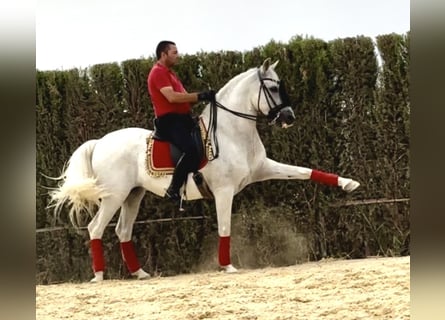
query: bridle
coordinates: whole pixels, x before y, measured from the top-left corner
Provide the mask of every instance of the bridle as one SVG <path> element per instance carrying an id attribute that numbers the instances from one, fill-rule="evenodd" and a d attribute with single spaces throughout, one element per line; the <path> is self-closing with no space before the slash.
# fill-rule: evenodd
<path id="1" fill-rule="evenodd" d="M 262 78 L 259 67 L 257 73 L 260 83 L 260 87 L 258 95 L 257 108 L 258 113 L 264 115 L 269 121 L 269 125 L 275 124 L 280 115 L 281 111 L 288 109 L 292 110 L 290 106 L 290 102 L 283 83 L 281 81 L 270 78 Z M 216 135 L 217 125 L 217 109 L 220 108 L 238 117 L 239 117 L 257 122 L 256 121 L 259 117 L 255 115 L 239 112 L 228 108 L 215 100 L 215 101 L 211 103 L 209 118 L 209 127 L 205 141 L 206 145 L 210 143 L 209 136 L 212 136 L 215 147 L 215 151 L 213 154 L 213 158 L 208 160 L 213 160 L 217 158 L 219 154 L 219 147 Z M 282 104 L 277 104 L 269 88 L 265 85 L 264 81 L 274 81 L 278 86 L 278 90 Z M 264 93 L 269 109 L 267 116 L 260 110 L 260 100 L 262 91 Z"/>
<path id="2" fill-rule="evenodd" d="M 260 81 L 260 88 L 258 94 L 257 109 L 258 113 L 263 114 L 269 121 L 270 119 L 269 125 L 274 125 L 282 110 L 287 108 L 291 109 L 290 102 L 283 83 L 279 80 L 277 80 L 270 78 L 262 78 L 261 76 L 260 69 L 258 69 L 257 74 Z M 211 103 L 212 109 L 217 107 L 231 113 L 236 116 L 246 119 L 254 121 L 258 119 L 257 115 L 248 114 L 229 109 L 220 103 L 216 101 L 213 103 Z M 265 85 L 264 81 L 272 81 L 277 83 L 280 96 L 281 100 L 281 104 L 277 104 L 269 88 Z M 265 92 L 264 93 L 270 111 L 267 115 L 262 112 L 260 108 L 260 104 L 261 92 Z"/>
<path id="3" fill-rule="evenodd" d="M 269 124 L 273 125 L 279 117 L 280 113 L 283 109 L 287 108 L 291 109 L 288 96 L 284 87 L 284 83 L 281 83 L 281 81 L 270 78 L 262 78 L 259 69 L 257 71 L 261 86 L 258 94 L 257 111 L 264 115 L 264 114 L 260 109 L 259 105 L 261 96 L 261 91 L 263 91 L 267 103 L 269 107 L 269 111 L 267 115 L 265 115 L 270 121 Z M 278 87 L 278 91 L 281 99 L 281 104 L 278 105 L 272 95 L 269 88 L 264 84 L 264 81 L 272 81 L 276 83 Z"/>

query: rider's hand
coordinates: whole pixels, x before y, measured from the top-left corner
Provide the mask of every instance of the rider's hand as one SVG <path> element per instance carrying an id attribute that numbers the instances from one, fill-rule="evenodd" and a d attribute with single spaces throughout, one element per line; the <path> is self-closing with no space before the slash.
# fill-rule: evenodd
<path id="1" fill-rule="evenodd" d="M 205 91 L 198 93 L 198 101 L 204 101 L 215 102 L 215 98 L 216 92 L 213 90 L 208 90 L 210 91 Z"/>

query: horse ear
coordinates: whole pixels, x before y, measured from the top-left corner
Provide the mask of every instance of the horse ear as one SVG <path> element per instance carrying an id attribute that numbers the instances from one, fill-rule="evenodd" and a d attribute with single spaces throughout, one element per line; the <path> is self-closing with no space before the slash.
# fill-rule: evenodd
<path id="1" fill-rule="evenodd" d="M 271 60 L 271 58 L 266 58 L 268 59 L 265 59 L 262 65 L 262 71 L 263 73 L 267 71 L 270 66 Z"/>
<path id="2" fill-rule="evenodd" d="M 277 65 L 279 62 L 279 60 L 275 60 L 277 61 L 273 63 L 270 67 L 270 68 L 274 70 Z"/>

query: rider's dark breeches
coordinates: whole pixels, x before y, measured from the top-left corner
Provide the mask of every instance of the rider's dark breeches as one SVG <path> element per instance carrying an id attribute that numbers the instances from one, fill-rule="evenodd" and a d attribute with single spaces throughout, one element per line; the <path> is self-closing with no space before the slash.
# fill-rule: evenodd
<path id="1" fill-rule="evenodd" d="M 190 115 L 174 114 L 168 114 L 157 119 L 156 124 L 159 133 L 167 140 L 175 145 L 183 154 L 175 169 L 172 184 L 178 188 L 183 184 L 189 172 L 192 172 L 197 170 L 199 162 L 197 151 L 191 134 L 194 124 L 194 122 Z"/>

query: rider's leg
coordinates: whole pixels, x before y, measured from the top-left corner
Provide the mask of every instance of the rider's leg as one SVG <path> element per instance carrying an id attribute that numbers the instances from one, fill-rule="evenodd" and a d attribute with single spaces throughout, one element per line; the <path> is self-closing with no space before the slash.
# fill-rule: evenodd
<path id="1" fill-rule="evenodd" d="M 179 190 L 184 183 L 189 173 L 196 170 L 198 161 L 198 157 L 197 152 L 191 132 L 191 128 L 185 123 L 178 123 L 170 133 L 170 141 L 183 153 L 175 168 L 171 183 L 166 192 L 167 196 L 175 200 L 180 200 Z"/>
<path id="2" fill-rule="evenodd" d="M 178 200 L 180 199 L 179 190 L 183 184 L 187 176 L 188 172 L 188 168 L 187 161 L 183 161 L 187 154 L 183 153 L 178 162 L 175 168 L 172 179 L 170 185 L 166 191 L 166 195 L 171 199 L 174 200 Z"/>

